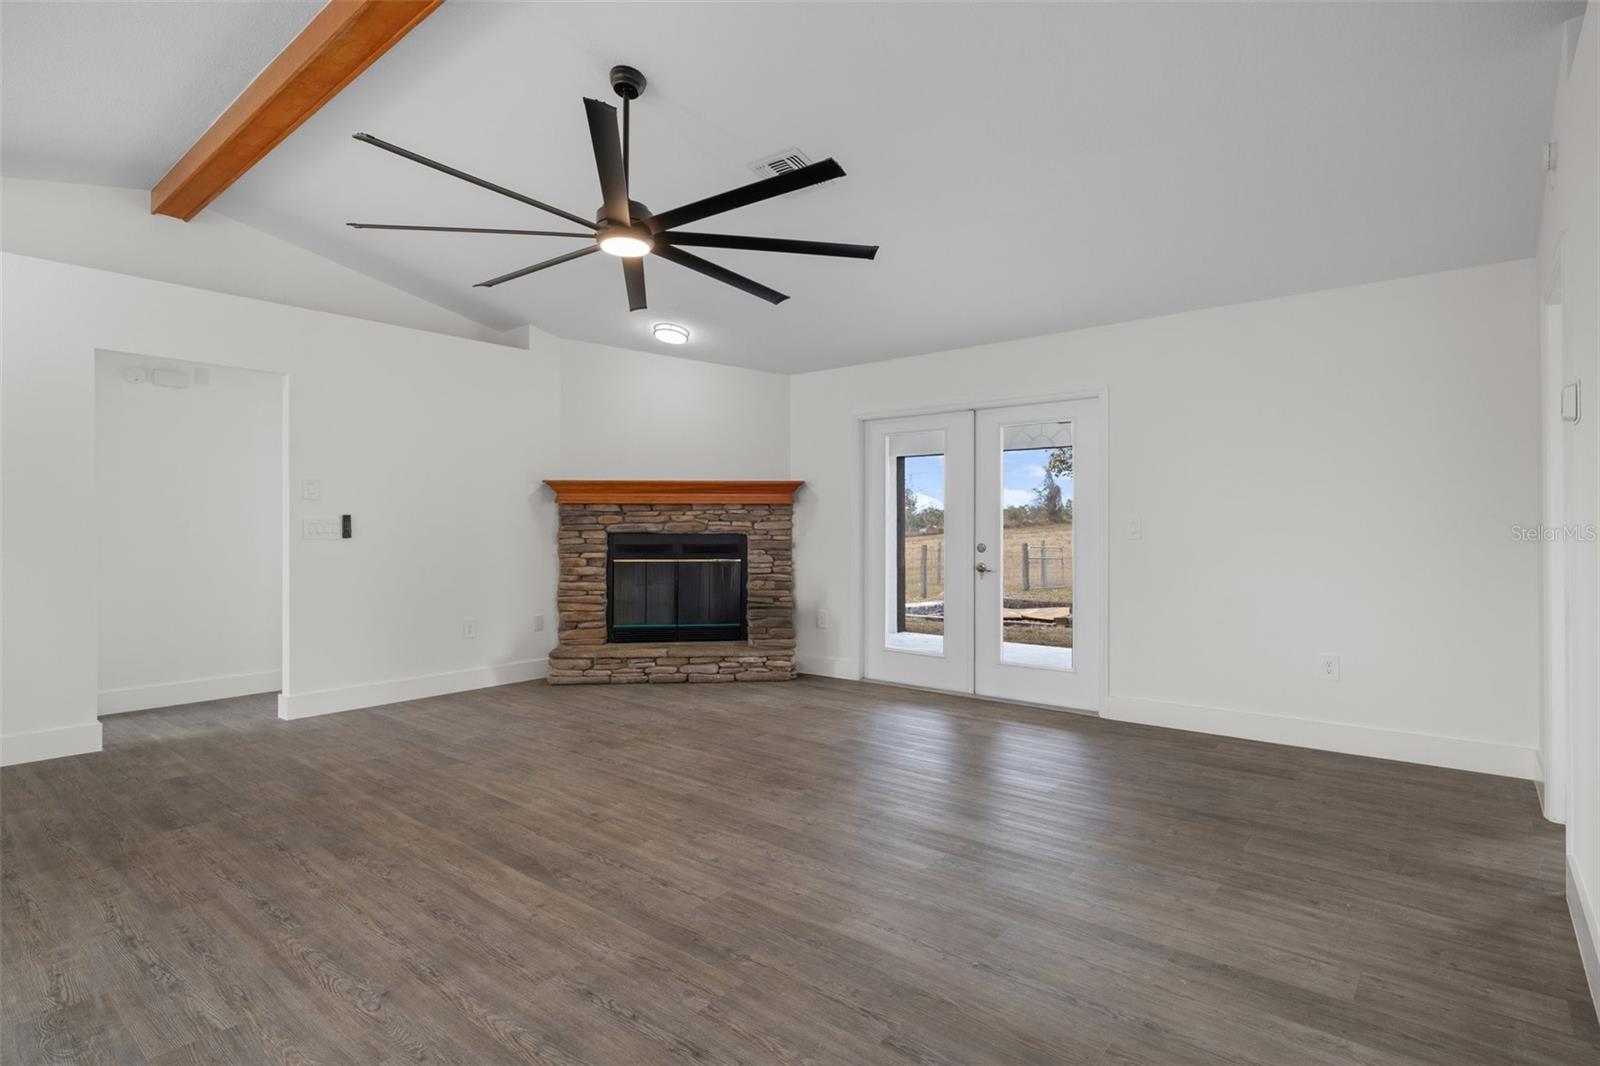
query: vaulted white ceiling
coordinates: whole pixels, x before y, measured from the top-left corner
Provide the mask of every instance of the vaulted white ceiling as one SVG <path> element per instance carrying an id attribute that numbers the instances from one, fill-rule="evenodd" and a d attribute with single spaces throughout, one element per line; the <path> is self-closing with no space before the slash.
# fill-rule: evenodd
<path id="1" fill-rule="evenodd" d="M 1516 258 L 1533 252 L 1562 21 L 1582 9 L 1574 4 L 511 4 L 451 0 L 212 205 L 215 209 L 500 329 L 528 322 L 559 335 L 658 351 L 648 326 L 665 318 L 688 325 L 694 343 L 673 353 L 778 371 L 796 372 Z M 24 5 L 41 11 L 5 11 L 3 165 L 9 175 L 149 186 L 308 17 L 314 6 L 217 4 Z M 847 178 L 689 226 L 710 231 L 882 244 L 875 263 L 704 249 L 704 256 L 790 294 L 777 308 L 660 260 L 646 260 L 650 310 L 629 314 L 618 262 L 596 255 L 486 291 L 472 284 L 577 246 L 555 238 L 352 232 L 345 221 L 564 229 L 564 222 L 351 140 L 361 130 L 587 216 L 600 201 L 580 98 L 613 100 L 605 75 L 619 61 L 643 68 L 651 86 L 634 108 L 633 196 L 658 211 L 753 180 L 749 163 L 788 148 L 841 161 Z"/>
<path id="2" fill-rule="evenodd" d="M 8 2 L 0 3 L 0 159 L 6 176 L 150 189 L 268 62 L 286 46 L 323 5 L 315 2 Z"/>

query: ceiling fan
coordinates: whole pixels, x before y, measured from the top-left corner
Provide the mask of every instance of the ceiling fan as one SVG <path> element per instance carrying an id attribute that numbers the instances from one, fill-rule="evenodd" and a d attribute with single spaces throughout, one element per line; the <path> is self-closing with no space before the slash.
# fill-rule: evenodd
<path id="1" fill-rule="evenodd" d="M 647 308 L 643 257 L 651 254 L 776 304 L 789 298 L 784 294 L 686 251 L 685 247 L 707 247 L 866 259 L 874 259 L 878 246 L 684 231 L 677 227 L 843 176 L 843 168 L 830 158 L 656 214 L 631 197 L 629 185 L 629 106 L 645 90 L 645 75 L 630 66 L 619 65 L 610 69 L 611 86 L 622 99 L 622 132 L 619 140 L 615 107 L 592 98 L 584 100 L 603 202 L 592 221 L 364 133 L 355 133 L 355 139 L 567 220 L 585 229 L 576 232 L 500 228 L 347 223 L 357 229 L 499 234 L 579 238 L 592 244 L 479 283 L 474 287 L 491 287 L 601 251 L 621 257 L 630 312 Z"/>

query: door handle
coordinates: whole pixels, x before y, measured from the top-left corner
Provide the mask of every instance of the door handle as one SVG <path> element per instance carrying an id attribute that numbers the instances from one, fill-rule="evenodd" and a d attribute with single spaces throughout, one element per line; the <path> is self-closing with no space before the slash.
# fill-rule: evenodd
<path id="1" fill-rule="evenodd" d="M 977 563 L 975 568 L 977 573 L 981 575 L 991 572 L 991 568 L 984 562 Z"/>

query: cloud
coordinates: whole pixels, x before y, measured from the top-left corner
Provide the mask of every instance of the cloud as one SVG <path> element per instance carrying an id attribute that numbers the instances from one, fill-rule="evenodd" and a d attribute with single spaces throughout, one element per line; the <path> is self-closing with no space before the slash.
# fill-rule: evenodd
<path id="1" fill-rule="evenodd" d="M 1025 489 L 1005 488 L 1002 492 L 1002 505 L 1006 507 L 1015 506 L 1029 506 L 1035 502 L 1035 495 L 1033 490 Z"/>
<path id="2" fill-rule="evenodd" d="M 1021 468 L 1020 472 L 1020 476 L 1031 479 L 1040 480 L 1044 478 L 1046 472 L 1044 466 L 1039 464 L 1030 464 Z"/>
<path id="3" fill-rule="evenodd" d="M 920 492 L 914 493 L 916 506 L 917 510 L 925 510 L 929 508 L 943 509 L 944 505 L 943 501 Z"/>

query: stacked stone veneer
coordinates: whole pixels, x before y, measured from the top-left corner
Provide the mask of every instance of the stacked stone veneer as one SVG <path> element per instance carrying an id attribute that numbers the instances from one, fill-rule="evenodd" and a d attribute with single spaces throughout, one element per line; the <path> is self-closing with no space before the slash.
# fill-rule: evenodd
<path id="1" fill-rule="evenodd" d="M 551 652 L 549 682 L 555 684 L 727 682 L 793 679 L 795 641 L 793 595 L 792 506 L 785 504 L 672 504 L 560 504 L 559 509 L 559 645 Z M 606 539 L 611 532 L 680 533 L 741 533 L 747 535 L 747 641 L 636 643 L 606 643 Z"/>

